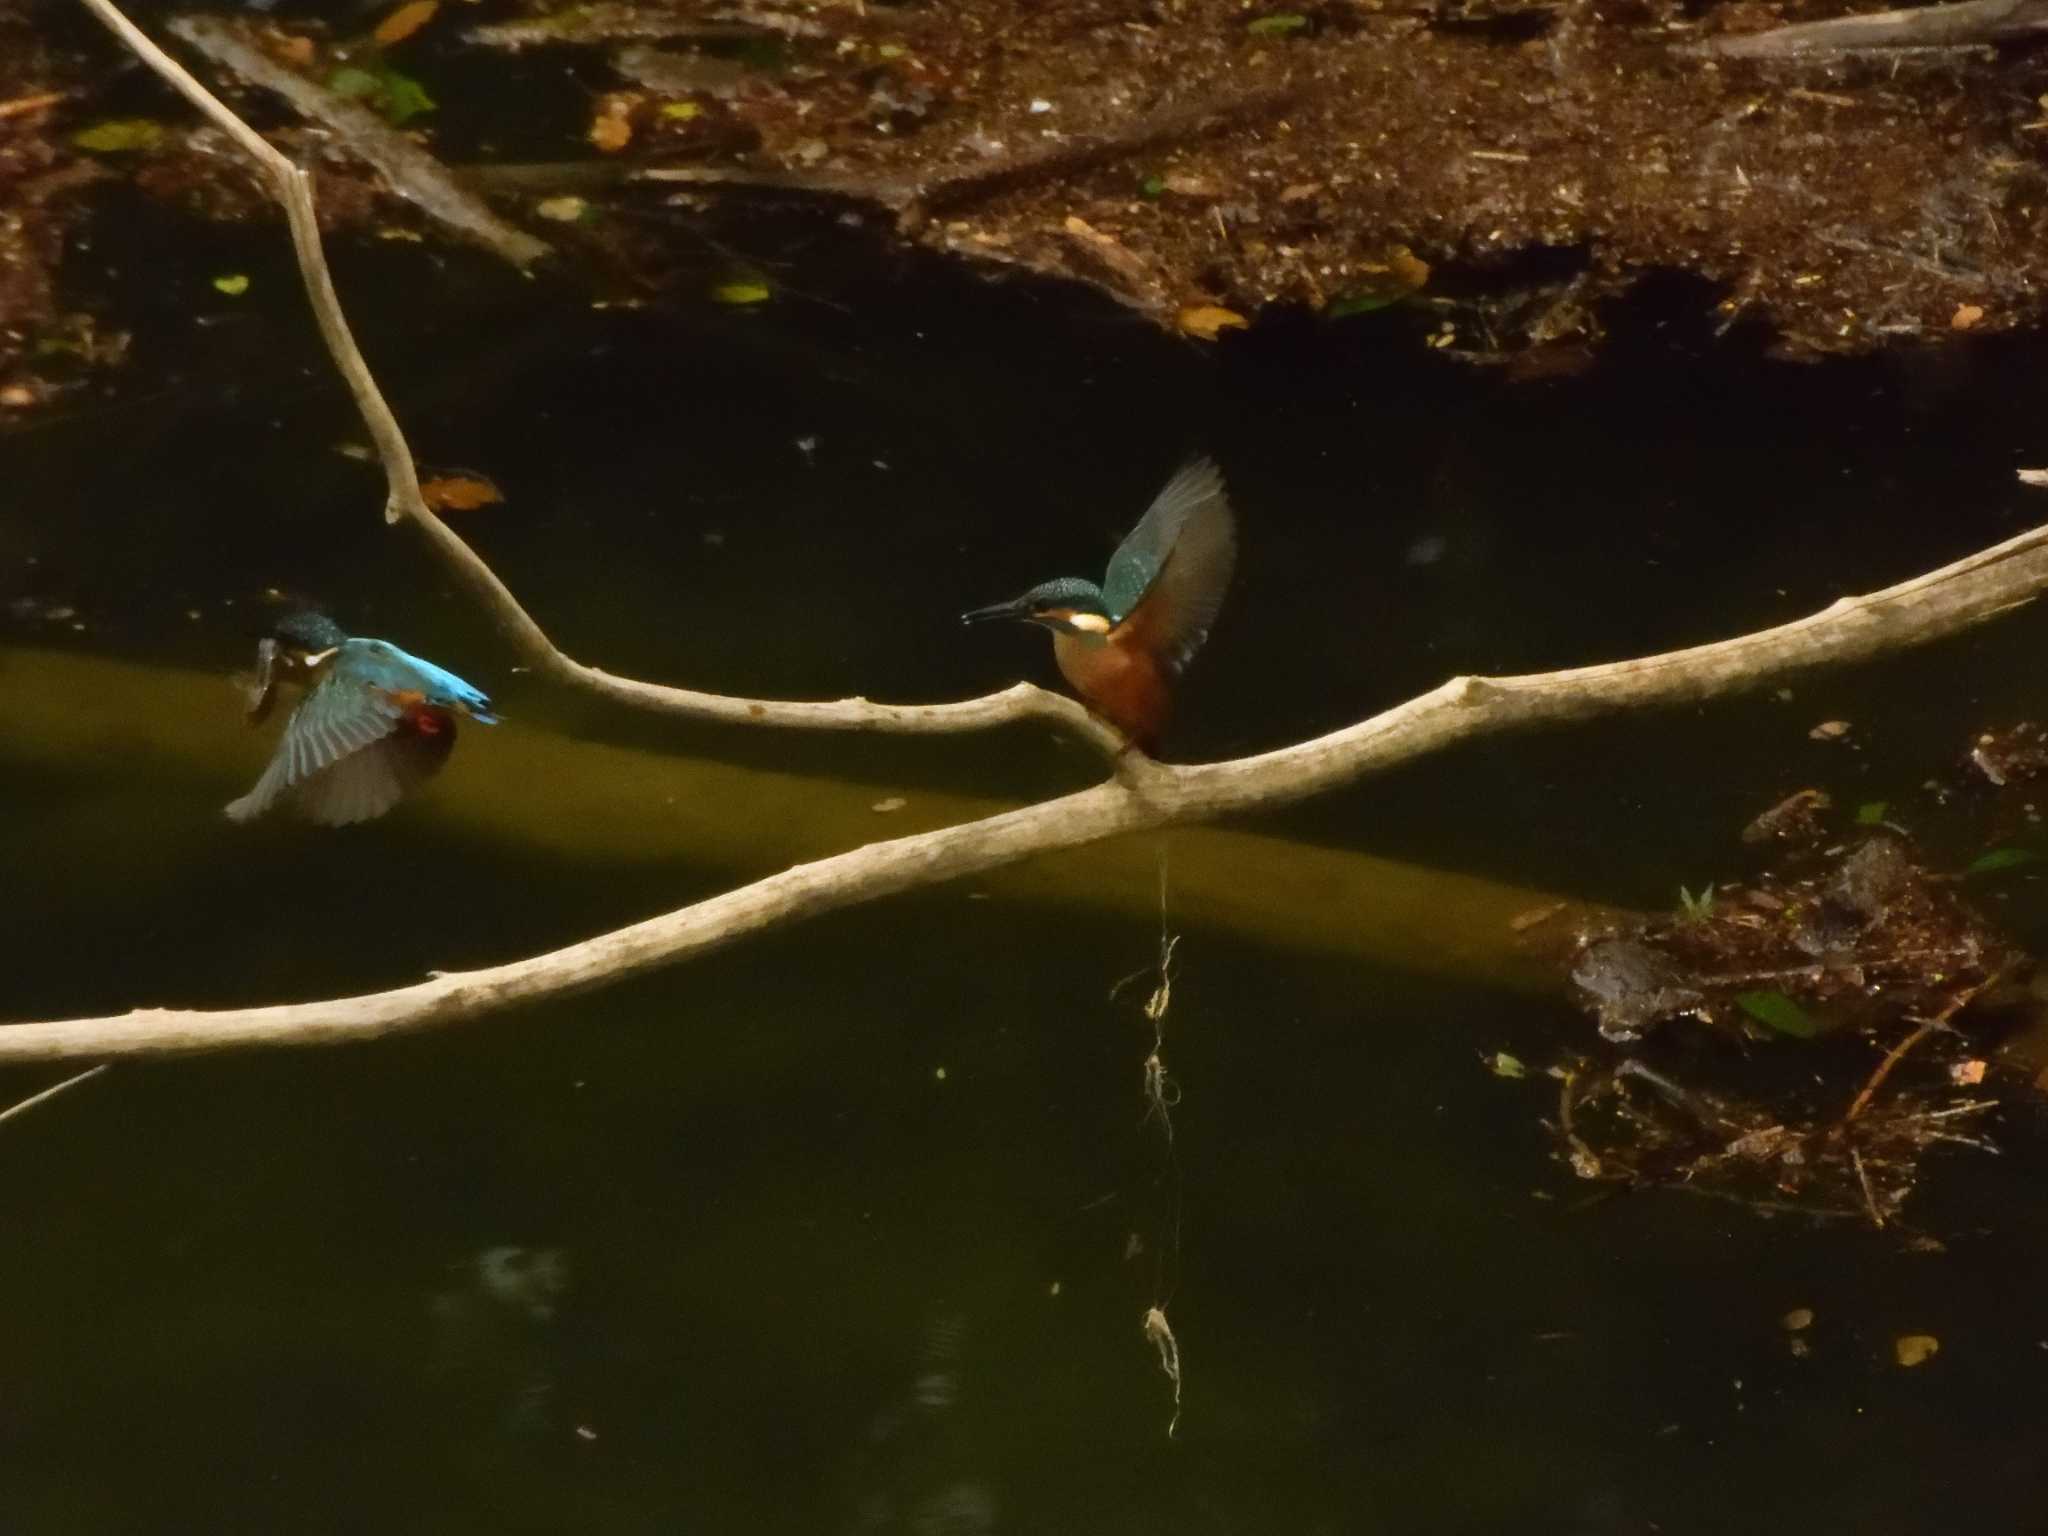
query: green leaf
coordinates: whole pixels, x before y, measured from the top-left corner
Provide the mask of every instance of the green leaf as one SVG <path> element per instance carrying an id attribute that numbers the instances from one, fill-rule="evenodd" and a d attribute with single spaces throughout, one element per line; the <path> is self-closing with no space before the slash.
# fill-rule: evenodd
<path id="1" fill-rule="evenodd" d="M 763 303 L 771 297 L 772 291 L 767 282 L 759 277 L 750 276 L 730 280 L 714 287 L 711 294 L 714 300 L 723 304 L 743 306 Z"/>
<path id="2" fill-rule="evenodd" d="M 1782 992 L 1774 990 L 1740 992 L 1735 1000 L 1739 1007 L 1754 1019 L 1779 1033 L 1802 1039 L 1812 1038 L 1821 1033 L 1821 1025 L 1792 999 Z"/>
<path id="3" fill-rule="evenodd" d="M 343 66 L 332 71 L 325 82 L 327 89 L 337 94 L 354 99 L 363 99 L 375 96 L 381 87 L 378 75 L 367 69 L 355 66 Z"/>
<path id="4" fill-rule="evenodd" d="M 1379 292 L 1365 292 L 1341 297 L 1331 302 L 1326 308 L 1325 313 L 1329 318 L 1340 318 L 1377 311 L 1398 302 L 1403 295 L 1389 291 Z"/>
<path id="5" fill-rule="evenodd" d="M 1165 188 L 1165 180 L 1156 174 L 1145 177 L 1140 184 L 1141 195 L 1149 199 L 1156 199 L 1163 195 Z"/>
<path id="6" fill-rule="evenodd" d="M 244 273 L 220 274 L 212 279 L 212 287 L 225 296 L 238 297 L 247 292 L 250 286 L 250 278 Z"/>
<path id="7" fill-rule="evenodd" d="M 436 104 L 418 81 L 394 71 L 387 70 L 383 72 L 385 95 L 380 109 L 387 120 L 395 126 L 401 125 L 415 116 L 435 110 Z"/>
<path id="8" fill-rule="evenodd" d="M 2042 855 L 2032 850 L 2012 847 L 2006 847 L 1991 850 L 1974 860 L 1967 868 L 1966 873 L 1974 875 L 1995 872 L 2037 862 Z"/>
<path id="9" fill-rule="evenodd" d="M 1526 1066 L 1516 1057 L 1506 1051 L 1500 1051 L 1485 1059 L 1489 1070 L 1498 1077 L 1510 1079 L 1520 1079 L 1526 1076 Z"/>
<path id="10" fill-rule="evenodd" d="M 1308 27 L 1310 21 L 1303 14 L 1283 13 L 1257 18 L 1247 23 L 1246 30 L 1249 35 L 1265 38 L 1283 37 Z"/>
<path id="11" fill-rule="evenodd" d="M 435 104 L 418 81 L 386 66 L 379 65 L 375 69 L 346 64 L 332 71 L 325 82 L 328 89 L 342 96 L 361 101 L 375 110 L 394 126 L 400 126 L 413 117 L 435 109 Z"/>
<path id="12" fill-rule="evenodd" d="M 160 123 L 146 119 L 118 119 L 103 121 L 74 133 L 71 142 L 78 148 L 95 153 L 125 153 L 150 151 L 160 147 L 166 132 Z"/>
<path id="13" fill-rule="evenodd" d="M 1857 824 L 1867 826 L 1879 825 L 1884 823 L 1889 807 L 1886 801 L 1873 801 L 1864 803 L 1858 807 L 1855 817 Z"/>
<path id="14" fill-rule="evenodd" d="M 670 121 L 690 121 L 702 115 L 702 106 L 693 100 L 668 101 L 659 108 L 659 116 Z"/>

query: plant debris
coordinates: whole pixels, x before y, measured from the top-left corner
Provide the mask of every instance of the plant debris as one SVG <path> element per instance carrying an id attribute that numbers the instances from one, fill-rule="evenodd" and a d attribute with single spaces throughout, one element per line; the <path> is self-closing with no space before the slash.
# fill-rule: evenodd
<path id="1" fill-rule="evenodd" d="M 1719 884 L 1676 914 L 1639 917 L 1584 934 L 1566 964 L 1573 993 L 1607 1040 L 1640 1050 L 1608 1065 L 1582 1058 L 1552 1071 L 1562 1082 L 1556 1124 L 1561 1153 L 1581 1178 L 1686 1189 L 1740 1200 L 1764 1211 L 1795 1210 L 1891 1225 L 1914 1186 L 1923 1154 L 1942 1145 L 1994 1150 L 1977 1125 L 1997 1100 L 1958 1093 L 1984 1083 L 1986 1056 L 1958 1023 L 1967 1011 L 2012 1004 L 2030 962 L 1963 899 L 1956 881 L 1927 871 L 1903 836 L 1881 826 L 1818 853 L 1790 853 L 1794 868 L 1765 873 L 1748 885 Z M 1794 1076 L 1783 1055 L 1727 1051 L 1727 1041 L 1817 1051 Z M 1709 1029 L 1671 1034 L 1681 1019 Z"/>

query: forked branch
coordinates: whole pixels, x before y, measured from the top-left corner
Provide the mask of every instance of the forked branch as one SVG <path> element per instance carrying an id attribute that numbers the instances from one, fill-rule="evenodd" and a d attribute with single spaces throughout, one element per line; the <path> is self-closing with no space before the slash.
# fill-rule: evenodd
<path id="1" fill-rule="evenodd" d="M 1635 709 L 1702 701 L 1761 686 L 1803 669 L 1856 662 L 1948 636 L 2031 601 L 2048 583 L 2048 529 L 2037 528 L 1936 570 L 1783 625 L 1669 653 L 1567 670 L 1502 678 L 1462 677 L 1347 728 L 1295 746 L 1228 762 L 1176 768 L 1131 755 L 1116 779 L 1075 794 L 959 826 L 874 844 L 791 869 L 719 896 L 541 955 L 356 997 L 267 1007 L 205 1011 L 144 1010 L 117 1017 L 0 1026 L 0 1062 L 186 1053 L 233 1047 L 328 1044 L 438 1026 L 592 989 L 820 914 L 1126 833 L 1278 806 L 1344 786 L 1473 738 Z M 317 250 L 302 174 L 259 141 L 259 157 L 294 198 L 293 229 L 325 329 L 347 340 Z M 446 545 L 531 630 L 535 644 L 558 656 L 481 562 L 420 505 L 407 454 L 392 484 L 393 503 Z M 351 343 L 345 353 L 352 386 L 389 419 Z M 141 49 L 150 48 L 103 0 L 84 0 Z M 997 711 L 1009 694 L 930 710 Z M 613 689 L 674 692 L 609 678 Z M 763 708 L 831 710 L 845 705 L 776 705 Z M 1013 719 L 1043 710 L 1019 704 Z"/>
<path id="2" fill-rule="evenodd" d="M 325 344 L 349 388 L 387 477 L 387 521 L 409 521 L 491 616 L 508 643 L 538 674 L 630 707 L 679 718 L 782 728 L 920 734 L 954 734 L 1038 719 L 1078 737 L 1112 758 L 1124 747 L 1120 736 L 1072 700 L 1026 683 L 970 700 L 930 704 L 882 704 L 859 698 L 824 701 L 757 700 L 702 692 L 620 677 L 577 661 L 560 650 L 485 562 L 427 506 L 419 490 L 416 465 L 402 431 L 353 338 L 328 271 L 319 234 L 309 174 L 267 142 L 127 19 L 111 0 L 81 0 L 126 45 L 222 129 L 254 159 L 286 213 L 302 278 Z"/>
<path id="3" fill-rule="evenodd" d="M 2048 529 L 2035 529 L 1935 571 L 1781 626 L 1675 652 L 1564 671 L 1497 678 L 1461 677 L 1346 729 L 1268 754 L 1183 768 L 1133 758 L 1119 778 L 1055 800 L 958 826 L 874 844 L 791 869 L 719 896 L 541 955 L 361 996 L 269 1007 L 207 1011 L 146 1010 L 105 1018 L 0 1026 L 0 1062 L 187 1053 L 236 1047 L 330 1044 L 466 1021 L 515 1006 L 587 991 L 827 912 L 1127 833 L 1275 807 L 1343 786 L 1473 738 L 1627 710 L 1704 700 L 1767 684 L 1803 668 L 1853 662 L 1944 637 L 2026 603 L 2048 585 Z"/>

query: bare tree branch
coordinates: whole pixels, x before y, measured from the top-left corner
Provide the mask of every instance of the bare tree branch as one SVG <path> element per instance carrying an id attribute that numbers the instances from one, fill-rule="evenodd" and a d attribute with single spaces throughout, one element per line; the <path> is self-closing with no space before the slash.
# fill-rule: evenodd
<path id="1" fill-rule="evenodd" d="M 80 0 L 124 43 L 229 135 L 253 158 L 269 180 L 287 216 L 299 267 L 324 341 L 353 396 L 387 476 L 387 521 L 409 520 L 490 615 L 507 641 L 540 675 L 634 708 L 672 717 L 796 729 L 948 735 L 1038 719 L 1070 733 L 1114 759 L 1125 745 L 1120 735 L 1071 699 L 1025 683 L 979 698 L 949 703 L 892 705 L 856 698 L 817 702 L 755 700 L 671 687 L 617 676 L 579 662 L 559 650 L 494 572 L 423 502 L 415 463 L 401 429 L 351 335 L 322 252 L 309 174 L 269 144 L 136 27 L 108 0 Z"/>
<path id="2" fill-rule="evenodd" d="M 241 1046 L 337 1043 L 468 1020 L 520 1004 L 578 993 L 829 911 L 1126 833 L 1276 806 L 1336 788 L 1472 738 L 1625 710 L 1698 701 L 1752 688 L 1804 668 L 1853 662 L 1946 636 L 2032 600 L 2048 582 L 2048 529 L 2034 529 L 1940 569 L 1788 624 L 1693 648 L 1625 661 L 1520 677 L 1458 678 L 1358 724 L 1309 742 L 1233 762 L 1177 768 L 1127 753 L 1114 780 L 1075 794 L 958 826 L 874 844 L 791 869 L 719 896 L 544 954 L 386 991 L 327 1001 L 218 1011 L 143 1010 L 119 1017 L 0 1026 L 0 1061 L 173 1054 Z M 777 712 L 817 712 L 775 723 L 878 729 L 963 729 L 1008 719 L 1080 710 L 1070 702 L 1028 687 L 956 705 L 774 704 L 690 694 L 610 677 L 561 656 L 480 560 L 421 504 L 409 453 L 349 336 L 320 256 L 305 176 L 237 121 L 129 25 L 106 0 L 83 1 L 252 151 L 283 192 L 302 266 L 326 335 L 385 456 L 394 516 L 410 515 L 484 598 L 522 649 L 549 673 L 616 698 L 675 713 L 767 719 Z M 1088 719 L 1098 744 L 1115 733 Z"/>
<path id="3" fill-rule="evenodd" d="M 2048 4 L 2042 0 L 1959 0 L 1955 3 L 1929 5 L 1787 25 L 1761 32 L 1717 37 L 1688 47 L 1685 51 L 1698 55 L 1771 60 L 1830 57 L 1851 53 L 1906 49 L 1939 49 L 1973 47 L 2035 36 L 2048 29 Z"/>
<path id="4" fill-rule="evenodd" d="M 796 867 L 730 892 L 554 951 L 481 970 L 443 974 L 411 986 L 336 1000 L 219 1011 L 144 1010 L 114 1017 L 0 1026 L 0 1062 L 188 1053 L 237 1047 L 332 1044 L 460 1022 L 519 1005 L 579 993 L 827 912 L 1126 833 L 1278 806 L 1336 788 L 1473 738 L 1633 709 L 1698 701 L 1749 689 L 1813 666 L 1854 662 L 1938 639 L 2024 604 L 2048 585 L 2048 528 L 2036 528 L 1943 568 L 1781 626 L 1675 652 L 1555 672 L 1496 678 L 1462 677 L 1341 731 L 1260 756 L 1182 768 L 1130 757 L 1120 778 L 1058 799 L 954 827 L 874 844 Z"/>

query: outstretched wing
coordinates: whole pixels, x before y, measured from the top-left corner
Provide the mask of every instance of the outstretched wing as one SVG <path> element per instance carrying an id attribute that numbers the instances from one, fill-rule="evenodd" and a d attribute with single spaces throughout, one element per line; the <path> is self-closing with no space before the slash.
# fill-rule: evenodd
<path id="1" fill-rule="evenodd" d="M 1235 521 L 1219 471 L 1205 458 L 1183 467 L 1162 491 L 1112 561 L 1104 590 L 1119 637 L 1158 657 L 1175 673 L 1184 667 L 1203 643 L 1218 614 L 1233 571 L 1236 551 Z"/>
<path id="2" fill-rule="evenodd" d="M 431 736 L 403 728 L 345 757 L 298 785 L 292 792 L 293 807 L 308 819 L 327 826 L 341 826 L 378 818 L 437 772 L 453 747 L 454 721 L 445 719 Z"/>
<path id="3" fill-rule="evenodd" d="M 342 655 L 293 712 L 269 765 L 250 792 L 224 808 L 231 819 L 245 822 L 270 809 L 282 794 L 390 735 L 399 725 L 404 709 L 389 693 L 356 675 Z"/>
<path id="4" fill-rule="evenodd" d="M 1220 474 L 1211 460 L 1203 458 L 1185 464 L 1157 495 L 1147 511 L 1110 559 L 1103 590 L 1111 618 L 1119 623 L 1131 613 L 1161 572 L 1190 522 L 1207 507 L 1219 506 L 1226 521 L 1230 515 Z"/>

